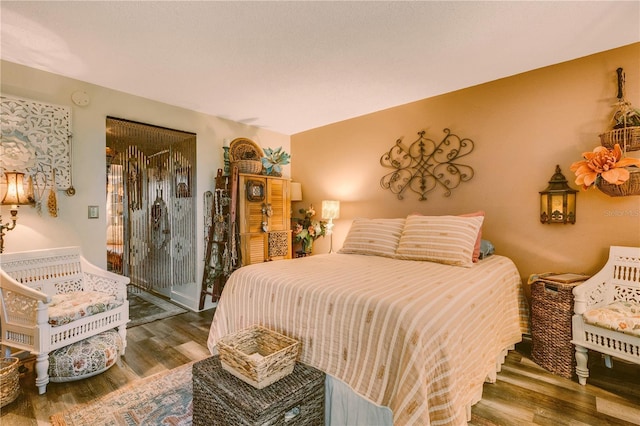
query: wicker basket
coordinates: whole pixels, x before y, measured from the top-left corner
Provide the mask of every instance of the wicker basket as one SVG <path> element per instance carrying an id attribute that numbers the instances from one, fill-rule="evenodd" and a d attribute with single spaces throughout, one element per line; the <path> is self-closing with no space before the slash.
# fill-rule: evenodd
<path id="1" fill-rule="evenodd" d="M 253 174 L 261 174 L 262 170 L 262 165 L 261 161 L 249 160 L 241 160 L 235 161 L 230 163 L 232 168 L 237 166 L 238 172 L 242 173 Z"/>
<path id="2" fill-rule="evenodd" d="M 12 402 L 17 398 L 20 389 L 19 384 L 19 373 L 18 371 L 19 359 L 14 357 L 6 357 L 0 358 L 0 407 L 3 407 Z"/>
<path id="3" fill-rule="evenodd" d="M 263 151 L 256 143 L 249 139 L 245 138 L 236 138 L 230 143 L 229 158 L 231 167 L 237 167 L 240 173 L 257 174 L 261 174 L 262 170 L 262 165 L 261 160 L 264 155 Z"/>
<path id="4" fill-rule="evenodd" d="M 574 348 L 571 343 L 572 337 L 572 317 L 574 301 L 573 288 L 583 282 L 563 283 L 538 280 L 531 285 L 532 360 L 549 371 L 566 378 L 571 378 L 574 372 L 575 366 Z"/>
<path id="5" fill-rule="evenodd" d="M 221 338 L 218 343 L 218 349 L 222 366 L 227 371 L 247 383 L 258 389 L 268 386 L 289 374 L 293 371 L 300 348 L 300 342 L 271 330 L 255 325 L 248 328 Z"/>
<path id="6" fill-rule="evenodd" d="M 596 185 L 602 192 L 612 197 L 636 195 L 640 195 L 640 168 L 636 167 L 625 167 L 630 173 L 629 179 L 625 182 L 619 185 L 612 184 L 608 182 L 600 177 L 597 178 Z"/>
<path id="7" fill-rule="evenodd" d="M 601 145 L 612 150 L 615 144 L 619 144 L 623 151 L 633 151 L 640 150 L 640 126 L 633 126 L 611 130 L 600 135 Z"/>
<path id="8" fill-rule="evenodd" d="M 324 425 L 325 399 L 325 375 L 322 371 L 300 363 L 296 363 L 292 374 L 285 377 L 277 383 L 264 389 L 256 389 L 223 371 L 218 355 L 194 363 L 192 370 L 193 380 L 193 426 L 253 426 L 268 425 L 311 426 Z"/>

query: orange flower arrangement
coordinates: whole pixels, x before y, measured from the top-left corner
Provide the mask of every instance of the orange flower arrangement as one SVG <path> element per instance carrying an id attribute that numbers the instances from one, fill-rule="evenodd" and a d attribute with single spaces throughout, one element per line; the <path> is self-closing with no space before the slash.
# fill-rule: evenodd
<path id="1" fill-rule="evenodd" d="M 623 154 L 619 144 L 615 144 L 613 149 L 609 149 L 600 145 L 591 152 L 584 152 L 582 155 L 584 160 L 573 163 L 570 168 L 577 176 L 575 183 L 586 189 L 595 183 L 598 176 L 612 184 L 619 185 L 627 181 L 630 176 L 629 171 L 623 167 L 632 166 L 640 167 L 640 159 L 630 158 L 629 157 L 623 158 Z"/>

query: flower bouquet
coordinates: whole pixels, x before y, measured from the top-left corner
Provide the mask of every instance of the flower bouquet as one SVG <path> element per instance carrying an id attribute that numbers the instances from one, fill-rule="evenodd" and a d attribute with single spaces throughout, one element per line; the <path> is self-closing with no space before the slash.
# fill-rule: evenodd
<path id="1" fill-rule="evenodd" d="M 312 253 L 313 243 L 318 238 L 326 235 L 326 222 L 314 220 L 312 218 L 316 213 L 312 205 L 307 209 L 300 209 L 299 213 L 304 215 L 304 217 L 294 219 L 296 223 L 293 230 L 294 241 L 297 243 L 301 243 L 303 253 Z"/>
<path id="2" fill-rule="evenodd" d="M 583 160 L 573 163 L 570 168 L 576 175 L 575 183 L 582 186 L 585 190 L 594 184 L 603 192 L 611 196 L 635 195 L 640 194 L 640 159 L 624 157 L 619 144 L 615 144 L 612 149 L 602 146 L 598 146 L 592 151 L 583 153 Z"/>

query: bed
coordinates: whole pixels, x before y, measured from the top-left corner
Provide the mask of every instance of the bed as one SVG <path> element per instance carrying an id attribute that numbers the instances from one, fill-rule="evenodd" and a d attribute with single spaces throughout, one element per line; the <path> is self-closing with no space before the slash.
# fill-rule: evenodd
<path id="1" fill-rule="evenodd" d="M 207 347 L 216 354 L 216 341 L 226 335 L 257 323 L 302 341 L 300 361 L 326 372 L 330 379 L 343 384 L 374 407 L 389 407 L 394 425 L 466 424 L 470 413 L 470 407 L 481 399 L 483 382 L 494 380 L 507 350 L 520 341 L 527 324 L 528 313 L 522 292 L 521 278 L 513 262 L 507 257 L 494 255 L 482 260 L 453 265 L 448 262 L 409 260 L 412 247 L 416 247 L 415 235 L 407 230 L 409 218 L 393 231 L 392 241 L 380 250 L 371 248 L 374 240 L 386 237 L 377 230 L 361 232 L 363 239 L 353 238 L 355 220 L 341 252 L 247 266 L 234 271 L 225 286 L 210 328 Z M 470 255 L 478 234 L 478 229 L 464 243 L 464 256 Z M 412 235 L 414 240 L 404 241 L 405 251 L 401 253 L 403 235 Z"/>

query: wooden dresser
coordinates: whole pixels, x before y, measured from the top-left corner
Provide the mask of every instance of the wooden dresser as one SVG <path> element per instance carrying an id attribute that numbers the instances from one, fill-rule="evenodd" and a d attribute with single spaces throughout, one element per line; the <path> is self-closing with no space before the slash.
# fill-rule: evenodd
<path id="1" fill-rule="evenodd" d="M 268 261 L 286 259 L 291 259 L 291 231 L 290 227 L 291 209 L 289 191 L 290 180 L 284 178 L 240 173 L 238 189 L 238 222 L 240 237 L 240 253 L 242 266 Z"/>

